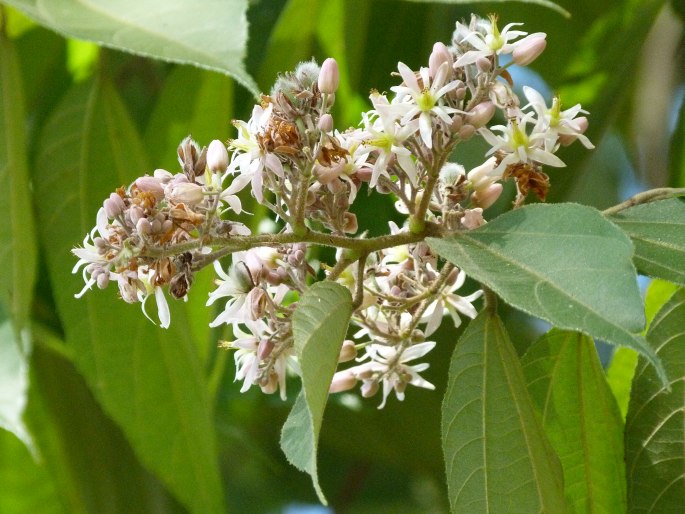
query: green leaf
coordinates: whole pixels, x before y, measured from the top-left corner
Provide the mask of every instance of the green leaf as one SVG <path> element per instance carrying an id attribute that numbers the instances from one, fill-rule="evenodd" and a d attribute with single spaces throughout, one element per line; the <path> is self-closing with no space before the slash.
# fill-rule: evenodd
<path id="1" fill-rule="evenodd" d="M 22 83 L 15 50 L 12 42 L 6 37 L 0 25 L 0 182 L 2 186 L 0 190 L 0 280 L 0 301 L 5 304 L 11 316 L 14 328 L 18 333 L 27 326 L 36 274 L 36 259 L 35 227 L 33 215 L 25 130 L 25 115 Z"/>
<path id="2" fill-rule="evenodd" d="M 559 13 L 566 18 L 570 18 L 571 14 L 565 9 L 559 5 L 549 0 L 405 0 L 408 1 L 422 3 L 434 3 L 457 4 L 476 4 L 484 2 L 491 4 L 515 1 L 535 5 L 546 7 Z"/>
<path id="3" fill-rule="evenodd" d="M 57 494 L 54 484 L 46 471 L 44 464 L 37 463 L 21 442 L 11 434 L 0 430 L 0 483 L 2 483 L 2 492 L 0 496 L 0 512 L 16 514 L 55 514 L 68 512 L 63 507 Z"/>
<path id="4" fill-rule="evenodd" d="M 29 350 L 28 341 L 17 341 L 15 337 L 17 333 L 8 320 L 0 324 L 0 427 L 12 433 L 26 445 L 30 450 L 34 451 L 33 443 L 22 418 L 27 401 L 28 385 L 28 369 L 24 352 Z"/>
<path id="5" fill-rule="evenodd" d="M 337 365 L 340 350 L 347 331 L 352 310 L 352 298 L 347 288 L 331 282 L 319 282 L 312 285 L 301 298 L 293 317 L 293 333 L 302 376 L 302 389 L 290 414 L 283 427 L 281 437 L 281 447 L 289 462 L 299 469 L 311 475 L 314 487 L 321 502 L 326 505 L 326 500 L 319 484 L 317 469 L 317 455 L 318 439 L 331 381 Z"/>
<path id="6" fill-rule="evenodd" d="M 630 348 L 624 347 L 620 347 L 615 350 L 610 363 L 606 371 L 606 375 L 607 381 L 618 404 L 622 419 L 624 420 L 627 414 L 629 402 L 632 381 L 635 371 L 638 359 L 638 353 Z"/>
<path id="7" fill-rule="evenodd" d="M 198 66 L 230 75 L 254 94 L 258 95 L 258 90 L 253 80 L 245 70 L 243 64 L 248 34 L 246 13 L 248 0 L 217 0 L 200 5 L 191 5 L 184 0 L 167 0 L 161 5 L 156 2 L 141 0 L 101 0 L 86 2 L 71 0 L 3 0 L 36 21 L 66 36 L 92 41 L 102 45 L 149 57 Z"/>
<path id="8" fill-rule="evenodd" d="M 141 142 L 124 107 L 109 82 L 100 76 L 97 81 L 72 89 L 47 122 L 39 148 L 36 181 L 42 242 L 50 250 L 46 255 L 57 306 L 77 368 L 82 373 L 106 412 L 121 426 L 143 464 L 156 473 L 192 512 L 218 512 L 223 510 L 223 500 L 217 461 L 211 408 L 195 346 L 190 336 L 183 306 L 172 301 L 172 325 L 168 332 L 156 327 L 143 317 L 139 306 L 127 304 L 117 298 L 116 285 L 103 292 L 95 288 L 79 300 L 73 297 L 84 285 L 80 276 L 69 273 L 76 260 L 69 250 L 92 228 L 98 208 L 113 189 L 147 172 Z"/>
<path id="9" fill-rule="evenodd" d="M 541 416 L 545 432 L 560 459 L 564 472 L 564 488 L 570 512 L 626 512 L 626 491 L 623 446 L 623 422 L 616 402 L 608 385 L 592 339 L 578 333 L 552 330 L 532 344 L 522 359 L 522 363 L 530 394 Z"/>
<path id="10" fill-rule="evenodd" d="M 675 198 L 635 206 L 612 215 L 611 219 L 629 235 L 635 246 L 635 254 L 634 259 L 637 269 L 644 274 L 680 284 L 685 284 L 685 220 L 685 202 Z"/>
<path id="11" fill-rule="evenodd" d="M 662 360 L 671 381 L 670 393 L 657 380 L 653 369 L 649 367 L 642 357 L 639 361 L 633 384 L 625 431 L 627 481 L 628 485 L 628 512 L 681 512 L 685 501 L 685 410 L 682 403 L 685 392 L 685 289 L 680 289 L 655 317 L 647 334 L 647 340 Z"/>
<path id="12" fill-rule="evenodd" d="M 593 208 L 572 204 L 535 204 L 506 213 L 476 230 L 458 233 L 446 239 L 427 238 L 429 245 L 438 253 L 461 268 L 470 276 L 486 285 L 514 307 L 545 320 L 558 328 L 579 331 L 610 343 L 628 346 L 644 354 L 657 369 L 662 380 L 666 381 L 662 364 L 638 333 L 644 325 L 644 314 L 632 259 L 632 244 L 625 234 Z"/>
<path id="13" fill-rule="evenodd" d="M 451 360 L 448 385 L 442 408 L 442 437 L 451 512 L 458 513 L 561 512 L 565 511 L 562 470 L 536 416 L 517 355 L 499 318 L 485 310 L 468 326 L 457 344 Z"/>

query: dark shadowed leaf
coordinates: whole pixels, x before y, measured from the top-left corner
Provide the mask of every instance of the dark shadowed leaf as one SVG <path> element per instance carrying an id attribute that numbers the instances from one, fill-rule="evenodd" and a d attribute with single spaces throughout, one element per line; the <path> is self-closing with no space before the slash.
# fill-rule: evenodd
<path id="1" fill-rule="evenodd" d="M 652 322 L 646 337 L 648 342 L 654 349 L 663 362 L 670 380 L 671 392 L 666 391 L 644 358 L 640 358 L 633 383 L 625 430 L 626 466 L 628 489 L 628 512 L 653 513 L 680 512 L 685 502 L 685 412 L 683 400 L 685 393 L 685 289 L 680 289 L 659 312 Z"/>
<path id="2" fill-rule="evenodd" d="M 318 439 L 331 381 L 336 368 L 341 346 L 346 334 L 352 310 L 352 298 L 347 288 L 333 282 L 318 282 L 310 287 L 299 302 L 293 318 L 293 330 L 296 350 L 302 374 L 302 390 L 283 428 L 281 436 L 281 447 L 289 461 L 297 468 L 310 474 L 319 499 L 325 504 L 326 500 L 319 484 L 317 470 L 317 455 Z"/>
<path id="3" fill-rule="evenodd" d="M 540 512 L 565 512 L 562 471 L 558 459 L 548 441 L 536 416 L 517 355 L 499 318 L 486 310 L 470 323 L 457 344 L 451 360 L 448 385 L 442 408 L 442 435 L 451 512 L 475 514 L 479 513 Z"/>
<path id="4" fill-rule="evenodd" d="M 75 362 L 105 410 L 122 428 L 142 462 L 162 479 L 173 493 L 193 512 L 219 512 L 223 506 L 210 409 L 203 376 L 182 305 L 173 303 L 171 330 L 165 331 L 155 326 L 143 317 L 139 306 L 126 304 L 116 297 L 116 284 L 105 291 L 94 289 L 78 300 L 73 297 L 83 286 L 80 277 L 69 273 L 76 259 L 69 252 L 91 228 L 95 214 L 110 191 L 131 181 L 147 171 L 141 143 L 123 105 L 106 79 L 99 77 L 96 81 L 71 90 L 46 124 L 40 146 L 36 178 L 43 246 L 50 249 L 47 260 L 58 309 Z"/>
<path id="5" fill-rule="evenodd" d="M 608 385 L 592 339 L 579 333 L 552 330 L 533 344 L 521 360 L 532 399 L 541 416 L 544 429 L 561 462 L 564 472 L 564 488 L 570 512 L 582 513 L 607 512 L 624 512 L 626 507 L 625 468 L 623 454 L 623 422 L 615 399 Z"/>
<path id="6" fill-rule="evenodd" d="M 461 268 L 470 276 L 491 288 L 508 303 L 559 328 L 579 331 L 610 343 L 628 346 L 647 356 L 664 380 L 663 368 L 653 351 L 639 334 L 644 325 L 644 314 L 632 259 L 633 248 L 629 238 L 595 209 L 575 204 L 536 204 L 506 213 L 478 229 L 459 233 L 445 239 L 428 238 L 428 242 L 435 251 Z"/>
<path id="7" fill-rule="evenodd" d="M 0 261 L 0 300 L 5 306 L 12 319 L 14 329 L 19 332 L 27 325 L 32 298 L 36 269 L 36 256 L 35 227 L 33 214 L 25 132 L 25 116 L 23 91 L 20 71 L 14 46 L 4 33 L 4 29 L 0 25 L 0 185 Z"/>

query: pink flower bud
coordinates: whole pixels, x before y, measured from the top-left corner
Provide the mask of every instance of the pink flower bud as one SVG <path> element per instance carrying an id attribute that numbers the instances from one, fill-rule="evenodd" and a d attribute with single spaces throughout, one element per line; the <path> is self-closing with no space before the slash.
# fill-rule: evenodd
<path id="1" fill-rule="evenodd" d="M 332 131 L 334 126 L 334 122 L 333 117 L 327 113 L 320 117 L 318 124 L 318 128 L 323 132 L 327 133 Z"/>
<path id="2" fill-rule="evenodd" d="M 263 360 L 269 357 L 275 346 L 274 342 L 270 339 L 265 338 L 260 340 L 257 350 L 257 355 L 260 360 Z"/>
<path id="3" fill-rule="evenodd" d="M 155 177 L 147 176 L 141 177 L 135 180 L 135 185 L 140 191 L 152 193 L 155 197 L 158 200 L 162 199 L 164 195 L 163 187 L 161 179 Z"/>
<path id="4" fill-rule="evenodd" d="M 339 355 L 338 360 L 339 363 L 347 362 L 353 359 L 357 356 L 357 351 L 354 342 L 350 340 L 345 340 L 342 345 Z"/>
<path id="5" fill-rule="evenodd" d="M 474 126 L 470 124 L 464 124 L 466 125 L 462 126 L 458 133 L 459 138 L 465 141 L 470 139 L 474 135 L 476 130 Z"/>
<path id="6" fill-rule="evenodd" d="M 492 205 L 498 199 L 502 192 L 503 188 L 502 184 L 498 183 L 494 183 L 486 188 L 475 192 L 471 198 L 472 202 L 483 209 L 486 209 Z"/>
<path id="7" fill-rule="evenodd" d="M 475 208 L 473 209 L 469 209 L 464 212 L 464 216 L 461 220 L 462 225 L 466 228 L 470 230 L 475 229 L 486 223 L 482 215 L 483 209 L 481 208 Z"/>
<path id="8" fill-rule="evenodd" d="M 327 58 L 322 64 L 318 79 L 318 87 L 321 92 L 325 94 L 334 94 L 338 88 L 340 78 L 338 65 L 335 59 L 331 58 Z"/>
<path id="9" fill-rule="evenodd" d="M 108 218 L 114 218 L 119 215 L 123 213 L 126 208 L 125 204 L 122 198 L 116 193 L 111 193 L 108 199 L 103 202 L 103 206 L 106 214 Z"/>
<path id="10" fill-rule="evenodd" d="M 495 106 L 492 102 L 486 101 L 475 106 L 466 116 L 466 121 L 477 129 L 482 127 L 490 121 L 494 115 L 496 110 Z"/>
<path id="11" fill-rule="evenodd" d="M 228 168 L 228 153 L 226 148 L 222 142 L 218 140 L 213 140 L 210 144 L 207 151 L 207 166 L 211 171 L 223 173 Z"/>
<path id="12" fill-rule="evenodd" d="M 378 392 L 379 386 L 377 382 L 373 381 L 363 382 L 361 389 L 361 394 L 364 398 L 368 398 L 374 396 Z"/>
<path id="13" fill-rule="evenodd" d="M 333 378 L 329 389 L 329 393 L 335 393 L 339 392 L 346 391 L 353 388 L 356 384 L 357 380 L 353 374 L 349 371 L 345 370 L 346 371 L 336 372 Z"/>
<path id="14" fill-rule="evenodd" d="M 448 68 L 451 69 L 454 61 L 450 52 L 446 45 L 440 42 L 434 44 L 432 52 L 429 58 L 429 68 L 431 77 L 435 77 L 440 67 L 443 63 L 447 63 Z"/>
<path id="15" fill-rule="evenodd" d="M 489 72 L 492 68 L 492 62 L 487 58 L 485 57 L 481 57 L 477 59 L 475 63 L 477 67 L 480 72 L 485 73 Z"/>
<path id="16" fill-rule="evenodd" d="M 266 292 L 260 287 L 255 287 L 247 294 L 246 302 L 249 309 L 250 316 L 252 320 L 256 320 L 264 316 L 268 302 Z"/>
<path id="17" fill-rule="evenodd" d="M 512 61 L 521 66 L 525 66 L 533 62 L 546 48 L 546 33 L 536 33 L 528 36 L 519 42 L 512 54 Z"/>
<path id="18" fill-rule="evenodd" d="M 583 116 L 574 119 L 572 123 L 578 129 L 576 134 L 559 134 L 558 138 L 559 142 L 562 146 L 567 146 L 571 144 L 578 139 L 578 135 L 584 133 L 587 129 L 589 125 L 588 119 Z"/>
<path id="19" fill-rule="evenodd" d="M 473 189 L 477 191 L 489 186 L 493 181 L 498 179 L 500 177 L 493 177 L 492 174 L 497 165 L 497 159 L 493 156 L 488 159 L 482 164 L 468 172 L 467 177 L 470 182 Z"/>
<path id="20" fill-rule="evenodd" d="M 204 197 L 202 186 L 188 182 L 182 182 L 173 185 L 167 195 L 168 199 L 175 203 L 183 203 L 191 206 L 196 205 L 203 201 Z"/>
<path id="21" fill-rule="evenodd" d="M 136 223 L 136 229 L 139 234 L 150 234 L 153 230 L 152 225 L 147 218 L 141 217 Z M 160 227 L 161 229 L 161 224 Z"/>
<path id="22" fill-rule="evenodd" d="M 460 130 L 463 125 L 463 118 L 461 114 L 458 113 L 453 115 L 452 120 L 451 127 L 450 127 L 452 132 L 456 133 Z"/>

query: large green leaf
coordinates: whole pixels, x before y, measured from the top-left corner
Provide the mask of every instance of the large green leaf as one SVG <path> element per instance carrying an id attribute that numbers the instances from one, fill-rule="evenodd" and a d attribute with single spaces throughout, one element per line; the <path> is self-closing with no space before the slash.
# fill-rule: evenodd
<path id="1" fill-rule="evenodd" d="M 29 447 L 33 449 L 31 438 L 22 419 L 27 400 L 28 386 L 28 369 L 25 352 L 29 350 L 27 341 L 16 341 L 16 332 L 9 321 L 5 321 L 0 324 L 0 428 L 11 432 Z"/>
<path id="2" fill-rule="evenodd" d="M 644 314 L 632 259 L 632 245 L 628 237 L 595 209 L 575 204 L 536 204 L 509 212 L 476 230 L 457 233 L 446 239 L 428 238 L 429 245 L 438 253 L 461 268 L 470 276 L 492 289 L 508 303 L 561 329 L 579 331 L 610 343 L 628 346 L 644 354 L 657 369 L 662 380 L 666 380 L 661 363 L 639 333 L 644 324 Z"/>
<path id="3" fill-rule="evenodd" d="M 27 324 L 35 279 L 36 257 L 35 227 L 31 202 L 31 194 L 25 133 L 25 116 L 23 92 L 20 72 L 14 47 L 4 33 L 0 20 L 0 185 L 0 254 L 0 300 L 4 303 L 12 318 L 15 330 L 21 331 Z"/>
<path id="4" fill-rule="evenodd" d="M 42 236 L 58 310 L 77 365 L 106 411 L 123 429 L 142 462 L 161 477 L 175 495 L 194 512 L 218 512 L 224 508 L 217 462 L 211 410 L 195 346 L 189 336 L 183 306 L 174 302 L 172 306 L 172 325 L 169 331 L 160 330 L 143 317 L 139 307 L 126 304 L 117 298 L 115 286 L 106 291 L 94 290 L 77 300 L 73 295 L 83 287 L 80 277 L 69 274 L 75 260 L 69 251 L 91 228 L 98 208 L 111 190 L 147 172 L 140 140 L 123 106 L 108 81 L 100 76 L 96 81 L 70 91 L 46 125 L 40 145 L 36 179 Z"/>
<path id="5" fill-rule="evenodd" d="M 522 364 L 532 399 L 541 415 L 544 429 L 561 462 L 564 472 L 564 487 L 569 510 L 575 513 L 624 512 L 626 507 L 626 490 L 623 454 L 623 422 L 616 402 L 608 385 L 592 339 L 579 333 L 552 330 L 534 343 L 523 357 Z"/>
<path id="6" fill-rule="evenodd" d="M 442 408 L 442 435 L 451 512 L 474 514 L 482 512 L 492 514 L 516 512 L 539 512 L 560 513 L 565 511 L 562 471 L 558 459 L 550 445 L 536 416 L 517 355 L 499 318 L 485 310 L 469 325 L 457 344 L 451 360 L 448 385 Z"/>
<path id="7" fill-rule="evenodd" d="M 341 346 L 346 334 L 352 310 L 352 298 L 347 288 L 331 282 L 318 282 L 311 286 L 300 300 L 293 316 L 293 332 L 302 375 L 302 390 L 283 428 L 281 436 L 281 446 L 289 462 L 299 469 L 310 474 L 317 494 L 322 504 L 326 501 L 318 481 L 317 464 L 317 451 L 319 434 L 332 377 L 336 369 Z"/>
<path id="8" fill-rule="evenodd" d="M 612 215 L 611 219 L 629 235 L 635 246 L 635 254 L 634 259 L 637 269 L 644 274 L 654 277 L 685 285 L 685 201 L 674 198 L 635 206 Z"/>
<path id="9" fill-rule="evenodd" d="M 163 3 L 141 0 L 93 0 L 86 2 L 75 0 L 1 0 L 20 10 L 35 21 L 67 36 L 93 41 L 99 44 L 145 56 L 181 63 L 187 63 L 229 74 L 254 94 L 258 93 L 255 83 L 245 70 L 242 62 L 246 52 L 246 44 L 248 35 L 246 13 L 248 0 L 216 0 L 199 4 L 190 4 L 184 0 L 167 0 Z"/>
<path id="10" fill-rule="evenodd" d="M 118 514 L 124 512 L 159 514 L 183 511 L 159 481 L 141 465 L 120 429 L 100 407 L 82 377 L 70 362 L 44 345 L 47 341 L 45 334 L 36 334 L 36 344 L 31 360 L 31 383 L 26 415 L 26 421 L 35 439 L 40 455 L 34 477 L 49 475 L 52 484 L 46 483 L 35 491 L 37 495 L 48 493 L 53 485 L 69 514 Z M 31 512 L 49 512 L 50 503 Z M 20 477 L 16 477 L 18 487 L 22 485 Z M 17 512 L 11 510 L 1 512 Z"/>
<path id="11" fill-rule="evenodd" d="M 625 431 L 627 481 L 628 485 L 628 511 L 654 513 L 681 512 L 685 502 L 685 412 L 683 399 L 685 395 L 685 289 L 680 289 L 655 317 L 647 334 L 647 340 L 663 361 L 670 380 L 671 391 L 667 392 L 655 377 L 654 371 L 641 357 L 634 379 Z"/>

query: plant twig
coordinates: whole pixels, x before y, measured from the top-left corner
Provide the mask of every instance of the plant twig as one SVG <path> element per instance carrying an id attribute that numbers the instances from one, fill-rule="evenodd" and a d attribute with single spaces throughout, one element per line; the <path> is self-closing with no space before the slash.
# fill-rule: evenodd
<path id="1" fill-rule="evenodd" d="M 634 206 L 675 197 L 685 196 L 685 188 L 658 188 L 645 191 L 637 194 L 625 201 L 602 211 L 605 216 L 611 215 Z"/>

